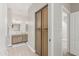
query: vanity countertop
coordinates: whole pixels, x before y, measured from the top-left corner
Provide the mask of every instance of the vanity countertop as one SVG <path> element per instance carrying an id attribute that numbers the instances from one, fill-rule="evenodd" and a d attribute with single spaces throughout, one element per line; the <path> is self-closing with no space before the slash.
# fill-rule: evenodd
<path id="1" fill-rule="evenodd" d="M 15 31 L 17 32 L 13 31 L 9 34 L 13 35 L 17 35 L 24 34 L 28 34 L 28 32 L 23 32 Z"/>

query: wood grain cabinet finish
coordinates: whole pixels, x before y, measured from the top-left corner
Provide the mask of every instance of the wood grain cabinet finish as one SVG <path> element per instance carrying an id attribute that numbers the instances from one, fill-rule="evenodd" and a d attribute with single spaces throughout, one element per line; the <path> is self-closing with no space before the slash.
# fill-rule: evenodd
<path id="1" fill-rule="evenodd" d="M 42 45 L 41 47 L 42 44 L 41 39 L 41 30 L 35 30 L 37 31 L 36 35 L 37 33 L 37 38 L 36 43 L 37 41 L 36 46 L 36 53 L 41 56 L 41 55 L 42 49 L 41 51 L 42 47 L 41 49 Z"/>
<path id="2" fill-rule="evenodd" d="M 35 21 L 37 21 L 36 24 L 36 28 L 39 29 L 41 28 L 41 11 L 39 11 L 36 15 L 37 20 Z"/>
<path id="3" fill-rule="evenodd" d="M 36 53 L 39 55 L 44 56 L 48 56 L 48 6 L 46 5 L 45 7 L 36 12 L 36 33 L 35 37 L 36 35 L 35 45 Z"/>
<path id="4" fill-rule="evenodd" d="M 42 56 L 47 56 L 48 54 L 48 30 L 42 30 Z"/>
<path id="5" fill-rule="evenodd" d="M 12 38 L 12 44 L 16 43 L 18 38 L 17 36 L 13 35 Z"/>
<path id="6" fill-rule="evenodd" d="M 23 42 L 27 42 L 28 40 L 28 36 L 29 35 L 26 34 L 22 35 L 22 40 Z"/>
<path id="7" fill-rule="evenodd" d="M 45 7 L 42 11 L 42 54 L 43 56 L 47 56 L 48 54 L 48 7 Z"/>
<path id="8" fill-rule="evenodd" d="M 16 44 L 24 42 L 27 42 L 28 40 L 28 35 L 27 34 L 24 34 L 20 35 L 13 35 L 12 38 L 12 44 Z"/>
<path id="9" fill-rule="evenodd" d="M 37 18 L 36 23 L 36 47 L 35 45 L 36 49 L 36 53 L 39 55 L 41 55 L 41 50 L 42 52 L 41 46 L 42 48 L 41 44 L 42 46 L 41 37 L 41 33 L 42 35 L 41 30 L 41 12 L 40 10 L 37 14 L 36 12 L 36 20 Z"/>
<path id="10" fill-rule="evenodd" d="M 47 7 L 43 9 L 42 12 L 42 29 L 48 29 L 48 7 Z"/>

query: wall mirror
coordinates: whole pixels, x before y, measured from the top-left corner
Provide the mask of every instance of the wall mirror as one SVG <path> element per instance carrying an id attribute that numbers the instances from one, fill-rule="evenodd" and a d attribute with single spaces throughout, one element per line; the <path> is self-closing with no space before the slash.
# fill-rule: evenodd
<path id="1" fill-rule="evenodd" d="M 12 24 L 12 30 L 15 31 L 20 31 L 20 24 Z"/>

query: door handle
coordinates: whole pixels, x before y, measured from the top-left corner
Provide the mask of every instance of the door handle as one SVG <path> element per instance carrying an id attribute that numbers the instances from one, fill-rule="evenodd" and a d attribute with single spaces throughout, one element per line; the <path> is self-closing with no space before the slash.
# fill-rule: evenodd
<path id="1" fill-rule="evenodd" d="M 51 39 L 49 39 L 49 42 L 51 42 Z"/>

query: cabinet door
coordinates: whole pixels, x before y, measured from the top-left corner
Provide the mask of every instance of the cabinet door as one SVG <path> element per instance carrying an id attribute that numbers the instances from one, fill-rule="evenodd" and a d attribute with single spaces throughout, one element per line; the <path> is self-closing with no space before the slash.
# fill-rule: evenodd
<path id="1" fill-rule="evenodd" d="M 41 44 L 42 46 L 41 37 L 41 30 L 36 30 L 36 45 L 35 43 L 36 47 L 36 52 L 38 55 L 42 55 L 41 54 L 42 50 L 41 52 L 42 49 Z"/>
<path id="2" fill-rule="evenodd" d="M 18 43 L 17 42 L 18 37 L 14 35 L 12 37 L 12 44 Z"/>
<path id="3" fill-rule="evenodd" d="M 48 29 L 47 31 L 48 27 L 48 7 L 44 7 L 44 8 L 40 10 L 40 11 L 36 13 L 36 45 L 35 43 L 36 47 L 36 53 L 39 55 L 47 56 L 48 54 Z"/>
<path id="4" fill-rule="evenodd" d="M 42 9 L 42 27 L 43 29 L 48 28 L 48 7 L 44 7 L 46 8 Z"/>
<path id="5" fill-rule="evenodd" d="M 26 34 L 22 36 L 23 39 L 22 40 L 23 42 L 27 42 L 28 40 L 28 35 Z"/>
<path id="6" fill-rule="evenodd" d="M 42 30 L 42 55 L 44 56 L 48 56 L 48 30 Z"/>
<path id="7" fill-rule="evenodd" d="M 18 39 L 17 38 L 17 43 L 23 42 L 22 41 L 22 35 L 17 35 Z"/>
<path id="8" fill-rule="evenodd" d="M 48 6 L 42 9 L 42 54 L 43 56 L 47 56 L 48 54 Z"/>
<path id="9" fill-rule="evenodd" d="M 36 13 L 36 28 L 41 28 L 41 11 L 40 11 Z"/>
<path id="10" fill-rule="evenodd" d="M 36 45 L 35 43 L 36 49 L 36 53 L 39 55 L 41 55 L 42 50 L 41 52 L 42 49 L 41 44 L 42 46 L 41 37 L 41 11 L 40 11 L 36 13 Z"/>

